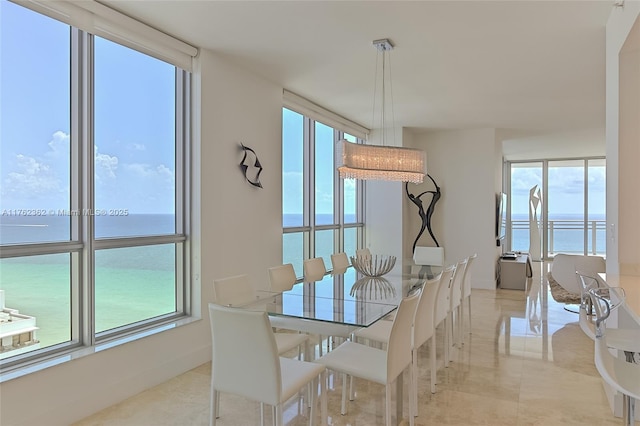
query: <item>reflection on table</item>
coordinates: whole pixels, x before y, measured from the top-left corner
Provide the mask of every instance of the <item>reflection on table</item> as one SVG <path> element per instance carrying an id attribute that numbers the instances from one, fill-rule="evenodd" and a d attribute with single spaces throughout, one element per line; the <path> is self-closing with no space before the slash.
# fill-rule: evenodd
<path id="1" fill-rule="evenodd" d="M 396 309 L 402 298 L 413 286 L 420 285 L 421 281 L 396 275 L 374 278 L 363 277 L 350 268 L 345 274 L 327 275 L 321 281 L 297 283 L 291 290 L 281 293 L 275 293 L 268 291 L 257 291 L 256 300 L 243 306 L 243 308 L 267 311 L 272 318 L 272 323 L 278 317 L 325 323 L 356 328 L 369 326 Z M 316 326 L 310 331 L 308 323 L 303 331 L 318 332 Z"/>

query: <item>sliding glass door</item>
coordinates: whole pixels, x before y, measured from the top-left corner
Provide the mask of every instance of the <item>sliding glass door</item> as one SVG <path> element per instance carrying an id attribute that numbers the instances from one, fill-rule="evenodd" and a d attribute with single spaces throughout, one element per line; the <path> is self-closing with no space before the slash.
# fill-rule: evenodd
<path id="1" fill-rule="evenodd" d="M 506 190 L 509 196 L 506 250 L 529 252 L 533 254 L 539 249 L 540 256 L 532 255 L 534 259 L 548 259 L 559 253 L 594 255 L 604 255 L 606 250 L 605 193 L 605 160 L 602 158 L 543 160 L 524 162 L 507 162 L 505 170 L 506 174 Z"/>

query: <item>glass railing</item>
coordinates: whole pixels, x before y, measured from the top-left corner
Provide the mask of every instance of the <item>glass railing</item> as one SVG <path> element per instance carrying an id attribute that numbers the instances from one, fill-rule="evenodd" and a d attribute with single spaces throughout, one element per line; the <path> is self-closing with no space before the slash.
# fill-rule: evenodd
<path id="1" fill-rule="evenodd" d="M 580 220 L 548 220 L 548 248 L 547 252 L 549 256 L 558 253 L 577 254 L 606 255 L 606 220 L 590 220 L 586 221 Z M 519 251 L 529 251 L 529 220 L 511 220 L 512 238 L 511 249 Z M 585 226 L 587 231 L 585 238 Z"/>

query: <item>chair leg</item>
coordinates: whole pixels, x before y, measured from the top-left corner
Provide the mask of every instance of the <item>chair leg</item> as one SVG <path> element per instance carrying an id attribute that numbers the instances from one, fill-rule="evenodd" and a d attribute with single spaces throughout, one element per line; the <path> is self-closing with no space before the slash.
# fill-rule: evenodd
<path id="1" fill-rule="evenodd" d="M 409 403 L 409 407 L 408 411 L 409 419 L 409 426 L 415 426 L 415 421 L 414 417 L 417 416 L 417 391 L 415 395 L 412 391 L 414 387 L 415 374 L 413 363 L 409 364 L 409 399 L 408 397 Z M 401 403 L 401 401 L 396 401 L 396 404 Z"/>
<path id="2" fill-rule="evenodd" d="M 219 415 L 220 409 L 220 393 L 218 392 L 216 392 L 215 406 L 216 418 L 218 418 L 221 416 Z"/>
<path id="3" fill-rule="evenodd" d="M 444 357 L 443 355 L 445 369 L 446 368 L 448 368 L 449 352 L 449 341 L 448 334 L 449 336 L 448 325 L 448 318 L 445 318 L 443 322 L 444 328 Z"/>
<path id="4" fill-rule="evenodd" d="M 413 408 L 410 411 L 410 416 L 418 416 L 417 409 L 418 390 L 417 387 L 417 356 L 418 348 L 413 347 L 412 352 L 412 364 L 413 366 L 411 374 L 410 401 L 410 408 L 413 404 Z M 415 403 L 412 404 L 411 397 Z"/>
<path id="5" fill-rule="evenodd" d="M 346 407 L 347 391 L 347 375 L 346 373 L 342 373 L 342 397 L 341 414 L 344 415 L 347 413 Z"/>
<path id="6" fill-rule="evenodd" d="M 309 417 L 309 426 L 313 426 L 315 417 L 316 415 L 316 394 L 318 387 L 318 379 L 314 379 L 311 383 L 312 383 L 313 392 L 310 392 L 309 398 L 310 402 Z"/>
<path id="7" fill-rule="evenodd" d="M 321 381 L 320 387 L 321 409 L 321 426 L 327 426 L 328 417 L 327 406 L 327 371 L 321 373 L 320 379 Z"/>
<path id="8" fill-rule="evenodd" d="M 353 376 L 349 376 L 349 399 L 350 401 L 354 401 L 355 397 L 355 391 L 354 378 Z"/>
<path id="9" fill-rule="evenodd" d="M 283 409 L 282 404 L 283 403 L 279 404 L 275 407 L 275 420 L 274 425 L 279 426 L 284 426 L 283 421 Z"/>
<path id="10" fill-rule="evenodd" d="M 392 387 L 390 383 L 387 383 L 385 387 L 385 425 L 388 426 L 392 426 L 391 419 L 391 389 Z M 398 419 L 398 424 L 400 420 L 401 419 Z M 411 415 L 410 418 L 414 418 Z"/>
<path id="11" fill-rule="evenodd" d="M 635 399 L 627 395 L 623 395 L 623 418 L 625 426 L 635 426 Z"/>
<path id="12" fill-rule="evenodd" d="M 211 390 L 210 413 L 209 425 L 211 426 L 215 426 L 216 424 L 216 419 L 218 415 L 217 405 L 217 401 L 219 397 L 219 395 L 217 391 L 213 388 L 213 384 L 212 383 Z"/>
<path id="13" fill-rule="evenodd" d="M 264 404 L 262 403 L 260 403 L 260 425 L 263 426 L 264 426 L 265 422 L 264 421 Z"/>
<path id="14" fill-rule="evenodd" d="M 462 300 L 461 302 L 457 309 L 459 314 L 458 321 L 458 337 L 459 347 L 460 347 L 464 344 L 463 327 L 463 309 Z"/>
<path id="15" fill-rule="evenodd" d="M 472 334 L 472 330 L 471 313 L 471 296 L 469 296 L 468 298 L 467 296 L 468 304 L 468 318 L 469 334 Z"/>
<path id="16" fill-rule="evenodd" d="M 436 341 L 435 330 L 433 335 L 430 339 L 430 357 L 431 391 L 432 393 L 436 393 L 437 373 L 436 347 Z"/>

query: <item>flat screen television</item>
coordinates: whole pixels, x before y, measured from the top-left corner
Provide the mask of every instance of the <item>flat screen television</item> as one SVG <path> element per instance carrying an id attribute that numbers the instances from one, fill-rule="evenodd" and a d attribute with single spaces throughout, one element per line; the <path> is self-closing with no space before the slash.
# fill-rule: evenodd
<path id="1" fill-rule="evenodd" d="M 496 195 L 496 240 L 498 241 L 498 245 L 501 245 L 500 242 L 502 240 L 506 237 L 507 207 L 507 195 L 502 192 L 497 194 Z"/>

